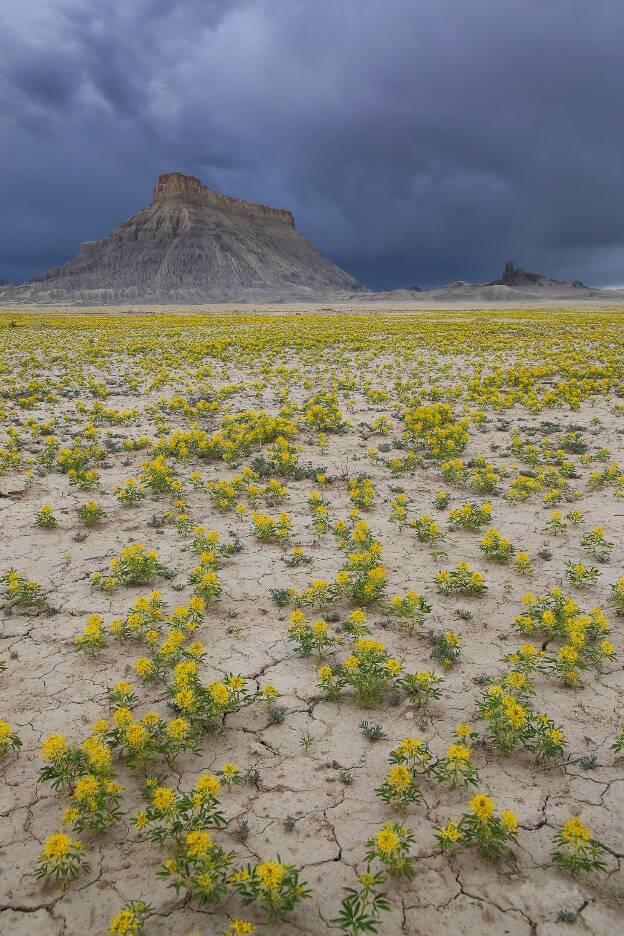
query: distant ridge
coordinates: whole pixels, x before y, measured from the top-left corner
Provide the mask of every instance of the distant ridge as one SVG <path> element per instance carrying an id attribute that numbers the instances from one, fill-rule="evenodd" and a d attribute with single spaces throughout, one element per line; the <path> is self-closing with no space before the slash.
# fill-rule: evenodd
<path id="1" fill-rule="evenodd" d="M 3 299 L 27 302 L 70 302 L 78 304 L 121 304 L 129 302 L 184 303 L 206 303 L 232 300 L 256 302 L 346 296 L 365 289 L 356 279 L 332 263 L 296 231 L 294 217 L 291 211 L 252 203 L 213 191 L 195 177 L 174 171 L 160 176 L 154 188 L 152 202 L 100 240 L 82 243 L 78 256 L 24 285 L 3 290 Z"/>
<path id="2" fill-rule="evenodd" d="M 462 280 L 453 281 L 430 289 L 417 291 L 415 286 L 366 294 L 357 297 L 358 304 L 373 306 L 392 303 L 397 308 L 449 305 L 468 308 L 479 307 L 499 307 L 509 305 L 534 306 L 543 304 L 558 305 L 589 303 L 610 306 L 624 304 L 624 290 L 602 289 L 588 286 L 578 280 L 563 283 L 545 275 L 525 271 L 518 267 L 510 260 L 505 265 L 501 278 L 481 285 Z"/>
<path id="3" fill-rule="evenodd" d="M 578 288 L 587 288 L 583 282 L 577 280 L 570 282 L 559 281 L 542 274 L 527 272 L 518 267 L 515 267 L 513 261 L 509 260 L 505 265 L 501 279 L 492 282 L 485 285 L 492 286 L 502 285 L 512 287 L 539 286 L 572 286 Z"/>

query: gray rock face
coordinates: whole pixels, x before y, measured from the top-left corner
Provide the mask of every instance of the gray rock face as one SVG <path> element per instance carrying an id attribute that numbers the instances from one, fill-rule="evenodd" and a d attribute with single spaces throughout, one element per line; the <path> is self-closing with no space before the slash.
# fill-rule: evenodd
<path id="1" fill-rule="evenodd" d="M 295 230 L 293 213 L 235 199 L 210 190 L 197 179 L 177 172 L 161 176 L 155 187 L 152 202 L 99 241 L 82 243 L 78 257 L 25 285 L 11 289 L 11 298 L 28 302 L 74 301 L 79 303 L 176 302 L 200 303 L 233 300 L 272 301 L 281 299 L 344 295 L 363 290 L 361 283 L 327 259 Z"/>

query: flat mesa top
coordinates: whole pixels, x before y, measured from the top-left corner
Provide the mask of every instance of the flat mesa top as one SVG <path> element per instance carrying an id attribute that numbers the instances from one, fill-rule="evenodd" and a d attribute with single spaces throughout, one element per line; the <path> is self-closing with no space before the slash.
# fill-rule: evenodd
<path id="1" fill-rule="evenodd" d="M 294 215 L 288 210 L 271 207 L 231 197 L 215 191 L 206 186 L 196 177 L 177 172 L 161 174 L 154 188 L 153 195 L 153 202 L 172 196 L 177 196 L 205 202 L 221 207 L 253 214 L 268 218 L 282 221 L 293 227 L 295 226 Z"/>

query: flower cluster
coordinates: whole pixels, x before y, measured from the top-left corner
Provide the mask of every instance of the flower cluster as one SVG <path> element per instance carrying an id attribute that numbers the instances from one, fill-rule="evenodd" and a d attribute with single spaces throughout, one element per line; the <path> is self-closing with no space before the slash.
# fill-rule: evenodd
<path id="1" fill-rule="evenodd" d="M 448 819 L 446 825 L 436 827 L 435 833 L 440 849 L 445 852 L 452 853 L 458 848 L 474 848 L 486 859 L 498 858 L 505 851 L 509 843 L 517 843 L 516 834 L 518 823 L 515 813 L 510 810 L 503 810 L 499 816 L 496 812 L 496 803 L 488 794 L 478 793 L 470 801 L 470 811 L 463 814 L 459 820 Z"/>
<path id="2" fill-rule="evenodd" d="M 160 563 L 157 551 L 147 549 L 142 543 L 136 543 L 122 549 L 119 557 L 111 560 L 109 572 L 96 572 L 91 574 L 91 585 L 106 592 L 114 591 L 120 585 L 128 586 L 149 584 L 158 576 L 170 577 L 170 571 Z"/>
<path id="3" fill-rule="evenodd" d="M 488 590 L 483 573 L 471 569 L 466 562 L 460 561 L 453 570 L 441 570 L 436 573 L 434 581 L 438 591 L 445 595 L 457 594 L 462 595 L 480 597 L 484 596 Z"/>

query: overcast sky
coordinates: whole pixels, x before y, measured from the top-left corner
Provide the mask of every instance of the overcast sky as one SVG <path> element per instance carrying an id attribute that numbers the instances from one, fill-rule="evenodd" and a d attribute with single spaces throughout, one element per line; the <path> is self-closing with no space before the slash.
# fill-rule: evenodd
<path id="1" fill-rule="evenodd" d="M 20 282 L 74 256 L 81 242 L 102 236 L 149 201 L 155 179 L 162 171 L 183 170 L 225 193 L 293 210 L 298 228 L 333 260 L 374 288 L 496 278 L 507 258 L 530 270 L 602 285 L 624 285 L 624 0 L 173 0 L 0 0 L 0 277 Z"/>

